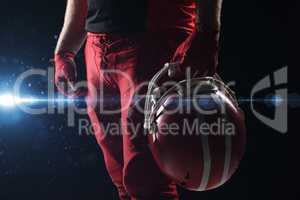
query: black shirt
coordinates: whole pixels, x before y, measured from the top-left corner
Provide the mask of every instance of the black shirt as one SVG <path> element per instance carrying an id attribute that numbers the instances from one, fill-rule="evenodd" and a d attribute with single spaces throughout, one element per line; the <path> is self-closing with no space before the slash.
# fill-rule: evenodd
<path id="1" fill-rule="evenodd" d="M 148 0 L 88 0 L 88 15 L 86 23 L 86 29 L 88 32 L 101 33 L 116 33 L 139 32 L 145 30 L 146 24 L 146 1 Z"/>

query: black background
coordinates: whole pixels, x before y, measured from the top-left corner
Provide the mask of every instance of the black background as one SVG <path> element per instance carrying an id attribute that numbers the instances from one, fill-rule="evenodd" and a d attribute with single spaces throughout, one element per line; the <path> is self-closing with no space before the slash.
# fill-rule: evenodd
<path id="1" fill-rule="evenodd" d="M 77 130 L 66 127 L 65 116 L 59 115 L 30 116 L 16 110 L 12 112 L 0 110 L 0 199 L 63 199 L 67 200 L 92 199 L 117 199 L 117 195 L 105 170 L 100 151 L 92 136 L 77 136 Z M 225 80 L 236 80 L 235 88 L 239 97 L 249 97 L 252 87 L 261 79 L 276 70 L 287 65 L 287 39 L 291 32 L 288 28 L 287 5 L 282 1 L 261 0 L 243 1 L 224 1 L 223 18 L 223 26 L 221 44 L 220 73 Z M 26 1 L 2 1 L 0 7 L 0 89 L 5 90 L 9 87 L 13 79 L 12 74 L 15 76 L 29 68 L 47 68 L 62 25 L 65 6 L 65 1 L 59 0 L 46 0 L 38 1 L 28 0 Z M 248 142 L 246 154 L 238 171 L 229 182 L 217 190 L 199 193 L 185 191 L 181 190 L 182 199 L 258 199 L 278 197 L 287 197 L 288 193 L 286 189 L 290 187 L 291 183 L 287 176 L 289 169 L 287 162 L 287 135 L 283 135 L 269 128 L 257 120 L 251 112 L 249 104 L 245 103 L 241 106 L 246 112 L 248 132 Z M 42 86 L 35 86 L 33 90 L 43 90 Z M 289 134 L 294 130 L 290 129 Z"/>

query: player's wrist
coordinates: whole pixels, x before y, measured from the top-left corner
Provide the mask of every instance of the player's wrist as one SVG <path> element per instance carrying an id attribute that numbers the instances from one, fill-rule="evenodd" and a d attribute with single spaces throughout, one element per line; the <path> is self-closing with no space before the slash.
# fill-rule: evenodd
<path id="1" fill-rule="evenodd" d="M 202 36 L 202 37 L 218 39 L 220 35 L 221 29 L 218 27 L 209 27 L 197 26 L 196 31 L 195 29 L 196 34 Z"/>
<path id="2" fill-rule="evenodd" d="M 198 18 L 196 21 L 196 32 L 200 34 L 200 35 L 213 36 L 219 35 L 221 31 L 221 22 L 220 22 L 217 20 L 211 20 L 213 21 L 208 20 L 204 20 L 200 21 Z"/>
<path id="3" fill-rule="evenodd" d="M 218 30 L 196 30 L 194 33 L 193 42 L 204 45 L 203 44 L 203 43 L 207 44 L 211 43 L 217 45 L 219 45 L 220 33 L 220 31 Z"/>
<path id="4" fill-rule="evenodd" d="M 68 59 L 66 60 L 74 60 L 76 55 L 74 52 L 70 51 L 61 51 L 59 52 L 55 52 L 54 56 L 54 60 L 55 62 L 57 61 L 64 60 Z"/>

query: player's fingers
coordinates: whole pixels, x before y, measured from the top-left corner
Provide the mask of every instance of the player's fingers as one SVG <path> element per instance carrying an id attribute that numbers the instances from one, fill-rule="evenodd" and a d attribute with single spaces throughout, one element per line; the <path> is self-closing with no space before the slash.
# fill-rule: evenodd
<path id="1" fill-rule="evenodd" d="M 67 84 L 69 90 L 71 90 L 69 91 L 73 93 L 76 92 L 75 82 L 73 81 L 67 80 L 67 82 L 68 86 Z"/>
<path id="2" fill-rule="evenodd" d="M 67 87 L 66 84 L 67 86 L 67 81 L 65 79 L 61 78 L 60 80 L 56 82 L 56 86 L 59 92 L 64 95 L 67 95 L 68 91 Z"/>
<path id="3" fill-rule="evenodd" d="M 78 97 L 86 97 L 88 93 L 88 92 L 87 88 L 80 88 L 76 89 L 76 91 L 74 93 L 75 96 Z"/>
<path id="4" fill-rule="evenodd" d="M 75 92 L 75 90 L 74 83 L 70 83 L 65 76 L 58 76 L 56 79 L 55 84 L 56 82 L 56 86 L 59 92 L 66 96 L 68 96 L 73 95 L 71 94 Z"/>

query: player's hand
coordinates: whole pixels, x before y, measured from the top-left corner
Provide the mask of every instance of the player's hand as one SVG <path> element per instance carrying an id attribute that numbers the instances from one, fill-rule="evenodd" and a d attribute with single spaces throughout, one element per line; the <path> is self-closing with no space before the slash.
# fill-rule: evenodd
<path id="1" fill-rule="evenodd" d="M 187 40 L 178 47 L 175 53 L 172 61 L 180 63 L 179 72 L 184 74 L 187 68 L 190 67 L 193 73 L 195 73 L 199 76 L 211 76 L 216 72 L 216 68 L 218 64 L 219 39 L 219 32 L 208 32 L 202 33 L 198 32 L 194 32 Z"/>
<path id="2" fill-rule="evenodd" d="M 70 52 L 68 53 L 64 53 L 56 54 L 54 59 L 55 67 L 55 83 L 58 90 L 58 91 L 66 96 L 74 97 L 80 95 L 81 91 L 75 87 L 75 86 L 77 79 L 77 73 L 76 64 L 74 58 L 75 58 L 75 54 Z"/>

